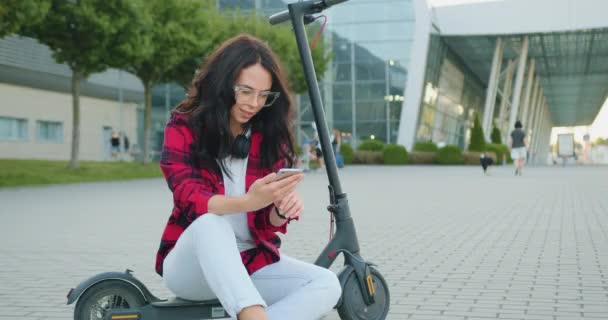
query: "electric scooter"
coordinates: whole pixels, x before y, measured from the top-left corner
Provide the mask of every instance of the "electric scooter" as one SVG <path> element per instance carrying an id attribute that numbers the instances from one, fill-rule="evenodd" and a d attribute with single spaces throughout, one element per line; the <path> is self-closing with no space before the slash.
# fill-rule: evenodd
<path id="1" fill-rule="evenodd" d="M 361 257 L 354 222 L 351 216 L 346 194 L 342 190 L 338 175 L 336 162 L 330 140 L 313 63 L 303 23 L 314 21 L 312 15 L 320 13 L 331 6 L 348 0 L 309 0 L 288 4 L 288 10 L 275 14 L 268 19 L 272 25 L 291 20 L 304 69 L 310 98 L 328 175 L 330 203 L 327 208 L 335 222 L 335 233 L 314 264 L 328 269 L 341 253 L 344 257 L 344 265 L 337 275 L 344 292 L 336 307 L 342 320 L 382 320 L 386 318 L 390 305 L 390 296 L 388 286 L 382 275 L 372 264 Z M 68 304 L 76 303 L 74 314 L 74 320 L 122 320 L 126 319 L 147 320 L 195 320 L 225 318 L 229 317 L 217 299 L 206 301 L 191 301 L 175 297 L 168 299 L 158 299 L 128 269 L 124 272 L 109 272 L 96 275 L 82 282 L 67 293 Z M 285 319 L 289 319 L 289 315 L 285 315 Z"/>

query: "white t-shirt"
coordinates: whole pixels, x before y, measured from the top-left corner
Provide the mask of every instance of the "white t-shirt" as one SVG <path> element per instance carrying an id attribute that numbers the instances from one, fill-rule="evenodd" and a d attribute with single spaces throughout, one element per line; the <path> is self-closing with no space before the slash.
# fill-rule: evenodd
<path id="1" fill-rule="evenodd" d="M 225 160 L 226 167 L 232 176 L 232 180 L 223 172 L 223 177 L 225 189 L 225 195 L 235 197 L 245 195 L 246 183 L 245 178 L 248 158 L 242 159 L 227 157 Z M 222 215 L 231 225 L 236 237 L 237 247 L 241 252 L 255 247 L 250 230 L 249 230 L 246 211 L 240 213 L 226 214 Z"/>

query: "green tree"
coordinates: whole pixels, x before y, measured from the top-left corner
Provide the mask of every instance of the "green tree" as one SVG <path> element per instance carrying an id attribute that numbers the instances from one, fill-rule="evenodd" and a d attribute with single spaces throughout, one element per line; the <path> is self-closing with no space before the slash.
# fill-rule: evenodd
<path id="1" fill-rule="evenodd" d="M 608 145 L 608 138 L 597 138 L 594 143 L 596 145 Z"/>
<path id="2" fill-rule="evenodd" d="M 124 65 L 126 56 L 136 47 L 142 45 L 133 39 L 137 39 L 139 15 L 140 9 L 135 1 L 109 0 L 51 0 L 51 5 L 45 19 L 40 23 L 26 29 L 23 33 L 35 37 L 42 43 L 47 45 L 52 51 L 52 55 L 57 62 L 67 64 L 72 72 L 72 87 L 73 123 L 70 168 L 74 169 L 78 168 L 80 129 L 80 82 L 93 73 L 100 72 L 110 67 L 118 67 Z"/>
<path id="3" fill-rule="evenodd" d="M 308 90 L 294 35 L 291 27 L 288 23 L 272 26 L 267 21 L 267 17 L 254 14 L 256 13 L 245 14 L 239 11 L 232 11 L 219 13 L 206 1 L 208 8 L 206 18 L 206 25 L 209 30 L 205 35 L 205 43 L 196 55 L 186 57 L 169 71 L 166 77 L 166 81 L 175 81 L 186 89 L 190 84 L 194 73 L 208 55 L 223 42 L 237 35 L 245 32 L 266 41 L 284 64 L 285 70 L 291 89 L 296 93 L 302 93 Z M 327 68 L 331 55 L 325 47 L 321 36 L 311 52 L 315 65 L 315 71 L 318 79 L 322 78 Z M 313 25 L 308 27 L 307 31 L 310 38 L 314 37 L 319 29 L 319 25 Z"/>
<path id="4" fill-rule="evenodd" d="M 146 45 L 133 51 L 128 64 L 126 70 L 136 75 L 143 82 L 145 99 L 144 120 L 144 139 L 143 143 L 144 165 L 149 162 L 150 145 L 151 107 L 152 89 L 154 85 L 168 80 L 177 66 L 194 57 L 202 56 L 209 45 L 209 35 L 216 31 L 210 28 L 208 17 L 210 10 L 208 2 L 196 0 L 146 0 L 144 10 L 143 29 L 140 36 Z M 194 74 L 193 70 L 189 74 Z"/>
<path id="5" fill-rule="evenodd" d="M 501 132 L 500 131 L 496 125 L 495 121 L 494 123 L 493 121 L 493 126 L 491 134 L 491 142 L 494 144 L 502 144 Z"/>
<path id="6" fill-rule="evenodd" d="M 34 25 L 41 22 L 46 15 L 50 7 L 50 0 L 2 0 L 0 3 L 0 39 L 8 35 L 19 32 L 22 27 L 27 26 Z"/>
<path id="7" fill-rule="evenodd" d="M 170 68 L 163 76 L 163 81 L 176 83 L 187 90 L 191 83 L 196 72 L 206 58 L 210 54 L 223 42 L 229 38 L 229 24 L 223 15 L 218 12 L 214 1 L 206 0 L 201 0 L 200 4 L 203 11 L 197 13 L 197 18 L 201 19 L 199 28 L 205 28 L 204 33 L 199 34 L 204 38 L 200 39 L 199 46 L 193 50 L 191 54 L 182 56 L 179 62 Z"/>
<path id="8" fill-rule="evenodd" d="M 475 113 L 474 119 L 474 123 L 471 134 L 470 143 L 468 149 L 470 151 L 478 151 L 480 152 L 485 150 L 485 140 L 483 130 L 480 123 L 479 114 Z"/>

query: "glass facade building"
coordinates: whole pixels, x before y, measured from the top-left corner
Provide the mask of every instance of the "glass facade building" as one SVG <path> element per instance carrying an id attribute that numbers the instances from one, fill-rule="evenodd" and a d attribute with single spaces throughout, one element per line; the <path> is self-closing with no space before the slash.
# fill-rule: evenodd
<path id="1" fill-rule="evenodd" d="M 330 49 L 333 56 L 320 83 L 321 92 L 329 128 L 336 128 L 342 132 L 344 142 L 355 144 L 364 139 L 374 138 L 386 142 L 396 143 L 401 109 L 403 103 L 413 28 L 415 20 L 411 0 L 351 0 L 323 13 L 329 18 L 323 34 L 326 47 Z M 163 128 L 170 108 L 183 99 L 185 92 L 180 86 L 162 84 L 154 88 L 151 143 L 153 150 L 159 150 L 162 143 Z M 266 17 L 287 8 L 286 3 L 295 1 L 267 0 L 217 0 L 217 5 L 220 11 L 238 10 L 244 13 L 254 11 Z M 299 131 L 298 141 L 302 143 L 313 137 L 313 116 L 308 95 L 305 93 L 297 97 L 299 112 Z M 143 110 L 140 117 L 143 126 Z M 140 132 L 143 140 L 143 128 Z"/>
<path id="2" fill-rule="evenodd" d="M 324 35 L 327 47 L 332 49 L 333 58 L 320 84 L 330 127 L 338 128 L 343 134 L 343 141 L 356 145 L 360 140 L 373 138 L 388 142 L 395 143 L 398 130 L 401 108 L 404 98 L 405 87 L 414 22 L 414 15 L 411 0 L 358 0 L 344 3 L 327 11 L 328 21 Z M 305 124 L 313 120 L 306 96 L 301 102 L 301 119 Z M 301 128 L 306 132 L 306 125 Z"/>
<path id="3" fill-rule="evenodd" d="M 432 141 L 440 145 L 457 145 L 464 150 L 468 144 L 475 114 L 479 114 L 481 120 L 483 112 L 485 93 L 485 88 L 483 82 L 477 78 L 474 74 L 447 45 L 443 39 L 437 34 L 433 33 L 430 40 L 425 77 L 425 83 L 420 108 L 416 141 Z"/>

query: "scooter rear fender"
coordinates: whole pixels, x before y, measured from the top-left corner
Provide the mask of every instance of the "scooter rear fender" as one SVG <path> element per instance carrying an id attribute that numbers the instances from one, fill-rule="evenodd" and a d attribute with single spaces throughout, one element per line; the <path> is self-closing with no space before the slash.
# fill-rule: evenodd
<path id="1" fill-rule="evenodd" d="M 154 302 L 160 300 L 152 294 L 145 286 L 145 285 L 131 274 L 132 270 L 127 270 L 124 272 L 107 272 L 98 274 L 80 283 L 77 287 L 70 290 L 67 296 L 68 301 L 67 302 L 68 305 L 73 303 L 89 288 L 98 283 L 109 280 L 117 280 L 124 281 L 132 285 L 139 290 L 142 295 L 147 302 Z"/>

